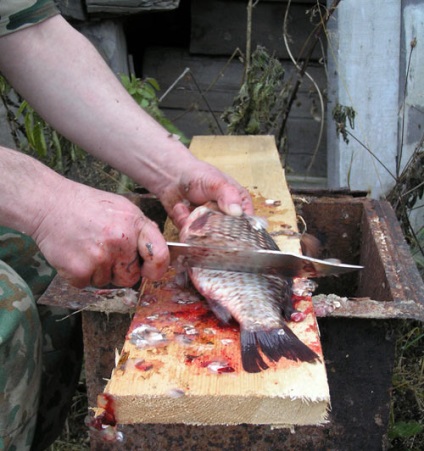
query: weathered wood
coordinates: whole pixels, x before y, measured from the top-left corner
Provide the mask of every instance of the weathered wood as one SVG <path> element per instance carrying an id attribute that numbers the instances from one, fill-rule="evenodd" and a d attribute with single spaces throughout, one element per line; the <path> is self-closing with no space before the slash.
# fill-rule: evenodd
<path id="1" fill-rule="evenodd" d="M 362 228 L 363 238 L 361 252 L 361 258 L 362 264 L 367 265 L 367 270 L 380 280 L 379 284 L 373 283 L 373 278 L 368 277 L 361 273 L 357 296 L 369 296 L 379 301 L 408 300 L 416 302 L 422 309 L 424 305 L 424 287 L 423 282 L 400 227 L 393 209 L 387 201 L 373 201 L 364 205 Z M 374 239 L 370 239 L 373 235 Z"/>
<path id="2" fill-rule="evenodd" d="M 328 70 L 329 78 L 328 101 L 332 108 L 338 104 L 351 107 L 355 110 L 355 127 L 352 132 L 358 140 L 350 139 L 348 145 L 337 135 L 334 121 L 328 120 L 328 183 L 331 188 L 343 187 L 368 190 L 373 198 L 379 198 L 385 195 L 394 183 L 394 174 L 400 146 L 403 145 L 399 124 L 399 98 L 404 86 L 399 84 L 399 75 L 405 72 L 400 69 L 401 43 L 403 39 L 403 30 L 409 30 L 419 36 L 419 30 L 413 25 L 401 24 L 402 6 L 397 0 L 386 1 L 383 9 L 373 2 L 362 2 L 360 9 L 356 0 L 343 0 L 339 4 L 335 18 L 328 23 L 329 46 L 332 50 L 328 52 Z M 402 57 L 407 61 L 409 57 L 409 50 L 404 50 Z M 384 162 L 384 167 L 372 156 L 371 152 Z M 421 21 L 422 28 L 422 15 L 416 16 L 417 24 Z M 380 133 L 373 132 L 380 129 L 384 123 L 384 132 Z M 411 110 L 415 110 L 415 101 Z M 420 137 L 423 133 L 417 130 Z M 422 66 L 417 62 L 416 67 Z"/>
<path id="3" fill-rule="evenodd" d="M 179 0 L 85 0 L 88 14 L 112 14 L 121 16 L 126 15 L 152 11 L 158 11 L 173 10 L 179 6 Z"/>
<path id="4" fill-rule="evenodd" d="M 163 47 L 146 49 L 143 64 L 144 76 L 155 78 L 159 82 L 161 89 L 159 97 L 163 96 L 187 68 L 191 70 L 163 97 L 160 105 L 161 109 L 168 118 L 189 138 L 200 135 L 227 134 L 227 124 L 220 118 L 225 109 L 231 106 L 240 89 L 243 75 L 243 65 L 236 57 L 230 62 L 228 57 L 190 55 L 186 50 Z M 313 165 L 309 168 L 318 141 L 320 128 L 318 96 L 311 82 L 305 78 L 298 93 L 297 99 L 292 108 L 286 130 L 287 139 L 285 151 L 286 172 L 290 174 L 304 175 L 308 172 L 309 176 L 326 177 L 326 138 L 324 133 Z M 322 91 L 326 86 L 326 76 L 322 66 L 316 64 L 307 69 Z M 292 64 L 283 61 L 285 72 L 284 81 L 294 84 L 296 77 Z"/>
<path id="5" fill-rule="evenodd" d="M 424 307 L 423 303 L 419 303 L 412 299 L 407 299 L 388 301 L 378 301 L 368 298 L 350 298 L 342 297 L 332 294 L 327 295 L 321 294 L 312 297 L 315 313 L 317 317 L 328 317 L 374 319 L 412 319 L 424 322 Z"/>
<path id="6" fill-rule="evenodd" d="M 196 103 L 199 110 L 207 111 L 208 107 L 200 94 L 202 93 L 213 111 L 222 112 L 233 104 L 234 97 L 238 94 L 243 78 L 244 65 L 237 57 L 231 60 L 227 57 L 190 55 L 186 50 L 167 47 L 148 47 L 145 52 L 143 60 L 143 76 L 152 77 L 159 81 L 161 89 L 159 96 L 160 98 L 188 67 L 189 71 L 161 101 L 161 107 L 188 109 Z M 291 117 L 298 118 L 312 118 L 311 111 L 318 101 L 313 84 L 305 78 L 299 90 L 297 99 L 291 112 Z M 316 64 L 311 64 L 308 71 L 322 91 L 326 86 L 326 76 L 323 66 Z M 293 85 L 297 77 L 292 64 L 286 61 L 281 62 L 285 71 L 283 81 Z"/>
<path id="7" fill-rule="evenodd" d="M 289 119 L 287 126 L 287 155 L 284 156 L 284 164 L 288 177 L 293 175 L 308 181 L 310 176 L 323 178 L 326 174 L 325 146 L 321 145 L 312 165 L 309 171 L 310 162 L 314 155 L 315 146 L 319 130 L 319 123 L 309 119 L 304 120 L 298 119 Z M 210 112 L 203 111 L 194 111 L 182 112 L 181 110 L 162 108 L 163 113 L 190 139 L 193 135 L 198 135 L 219 134 L 220 130 L 217 125 L 215 119 Z M 221 125 L 222 129 L 226 130 L 226 126 L 218 117 L 218 120 Z M 321 186 L 325 185 L 325 181 L 321 180 Z"/>
<path id="8" fill-rule="evenodd" d="M 82 0 L 58 0 L 56 3 L 58 6 L 62 15 L 69 20 L 73 20 L 82 21 L 87 20 L 87 16 L 85 8 L 84 1 Z"/>
<path id="9" fill-rule="evenodd" d="M 244 53 L 246 45 L 247 13 L 247 2 L 243 1 L 211 0 L 191 1 L 192 8 L 191 12 L 192 22 L 190 52 L 199 54 L 222 55 L 230 55 L 239 47 Z M 280 58 L 288 59 L 288 53 L 283 42 L 283 25 L 287 2 L 272 2 L 262 1 L 256 3 L 252 16 L 252 50 L 258 45 L 264 46 L 271 53 Z M 313 5 L 299 4 L 291 4 L 288 28 L 290 49 L 295 58 L 298 58 L 309 35 L 315 28 L 306 12 Z M 318 49 L 313 52 L 313 58 L 316 60 L 322 57 L 321 51 Z"/>
<path id="10" fill-rule="evenodd" d="M 326 421 L 329 404 L 329 392 L 323 360 L 313 364 L 294 362 L 282 359 L 268 370 L 253 374 L 242 370 L 237 326 L 223 327 L 194 292 L 175 288 L 174 273 L 169 272 L 161 282 L 146 284 L 119 360 L 103 395 L 113 399 L 114 413 L 117 423 L 176 423 L 209 425 L 220 424 L 271 424 L 278 425 L 297 424 L 301 425 L 322 423 Z M 254 198 L 257 213 L 267 217 L 270 231 L 278 232 L 289 226 L 294 232 L 297 228 L 297 218 L 280 163 L 273 137 L 205 137 L 195 137 L 191 145 L 194 154 L 231 174 L 250 190 Z M 318 332 L 310 297 L 298 302 L 297 308 L 306 313 L 306 319 L 299 323 L 289 323 L 292 330 L 322 357 Z M 278 234 L 275 238 L 281 248 L 289 252 L 300 253 L 300 244 L 297 237 Z M 158 340 L 156 346 L 137 346 L 137 330 L 140 326 L 149 330 Z M 275 202 L 265 202 L 268 198 Z"/>
<path id="11" fill-rule="evenodd" d="M 125 36 L 122 23 L 119 21 L 105 20 L 103 21 L 93 21 L 76 24 L 75 26 L 85 37 L 89 39 L 112 70 L 116 75 L 129 73 L 127 49 Z"/>

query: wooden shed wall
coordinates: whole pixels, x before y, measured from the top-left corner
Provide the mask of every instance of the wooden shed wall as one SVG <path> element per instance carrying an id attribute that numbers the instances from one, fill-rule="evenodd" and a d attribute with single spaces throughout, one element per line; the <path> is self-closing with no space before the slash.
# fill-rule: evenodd
<path id="1" fill-rule="evenodd" d="M 198 1 L 182 0 L 178 9 L 172 12 L 148 13 L 133 17 L 125 22 L 129 49 L 134 59 L 137 76 L 155 78 L 161 85 L 161 97 L 187 68 L 188 72 L 163 99 L 161 107 L 167 116 L 190 138 L 195 135 L 226 134 L 227 128 L 221 117 L 223 111 L 231 105 L 241 86 L 244 66 L 238 57 L 229 60 L 237 49 L 244 54 L 246 46 L 246 31 L 247 1 L 233 0 L 206 0 Z M 290 174 L 303 176 L 307 173 L 314 177 L 326 178 L 326 141 L 324 132 L 313 166 L 309 168 L 318 139 L 320 128 L 320 110 L 317 93 L 311 82 L 305 79 L 290 114 L 286 132 L 286 167 Z M 285 80 L 295 82 L 296 78 L 293 64 L 290 60 L 282 38 L 283 22 L 287 1 L 260 1 L 253 10 L 252 31 L 252 50 L 258 45 L 264 46 L 270 54 L 278 57 L 286 69 Z M 292 2 L 289 17 L 290 48 L 295 58 L 299 55 L 304 44 L 313 27 L 306 12 L 317 2 L 311 1 Z M 322 55 L 320 48 L 314 52 L 309 71 L 323 92 L 326 88 L 326 78 L 324 68 L 319 62 Z"/>

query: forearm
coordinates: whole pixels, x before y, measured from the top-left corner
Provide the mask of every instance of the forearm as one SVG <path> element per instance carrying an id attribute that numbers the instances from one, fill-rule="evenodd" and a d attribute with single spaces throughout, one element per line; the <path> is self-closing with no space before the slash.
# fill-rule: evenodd
<path id="1" fill-rule="evenodd" d="M 63 178 L 34 159 L 16 151 L 0 147 L 0 194 L 1 198 L 0 207 L 0 225 L 7 226 L 33 236 L 46 213 L 53 205 L 55 196 L 63 187 Z"/>
<path id="2" fill-rule="evenodd" d="M 0 39 L 0 68 L 13 85 L 50 124 L 69 139 L 89 152 L 107 162 L 158 194 L 169 184 L 176 183 L 182 167 L 187 165 L 193 157 L 183 145 L 170 137 L 168 132 L 142 110 L 131 98 L 91 44 L 60 17 L 56 16 L 30 28 L 11 34 Z M 26 33 L 31 33 L 27 40 Z"/>

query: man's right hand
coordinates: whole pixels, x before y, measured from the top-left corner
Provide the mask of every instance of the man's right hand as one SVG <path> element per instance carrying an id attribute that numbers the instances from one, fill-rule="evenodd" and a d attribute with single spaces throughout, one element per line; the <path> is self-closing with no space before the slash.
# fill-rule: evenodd
<path id="1" fill-rule="evenodd" d="M 43 213 L 33 236 L 41 251 L 51 265 L 57 269 L 59 274 L 76 287 L 93 286 L 104 286 L 110 283 L 117 286 L 133 286 L 142 276 L 152 279 L 159 279 L 169 267 L 169 252 L 165 241 L 157 225 L 146 217 L 133 203 L 121 196 L 101 191 L 63 179 L 61 190 L 56 196 L 56 202 Z"/>

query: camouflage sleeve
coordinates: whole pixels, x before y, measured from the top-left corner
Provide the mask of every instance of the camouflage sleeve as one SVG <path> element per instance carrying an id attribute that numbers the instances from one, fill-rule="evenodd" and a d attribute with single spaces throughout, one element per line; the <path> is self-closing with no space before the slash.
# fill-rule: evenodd
<path id="1" fill-rule="evenodd" d="M 8 34 L 21 29 L 25 28 L 42 21 L 59 13 L 59 11 L 53 0 L 0 0 L 0 36 Z"/>

